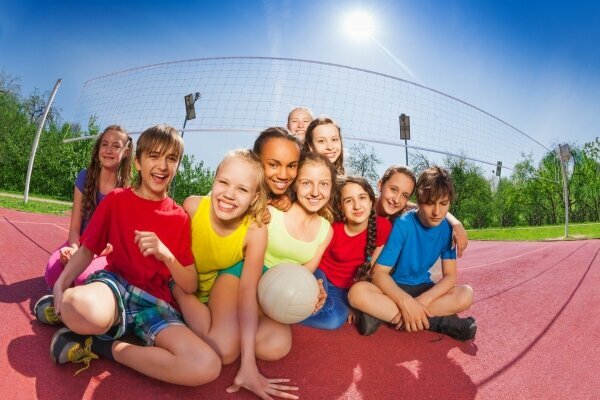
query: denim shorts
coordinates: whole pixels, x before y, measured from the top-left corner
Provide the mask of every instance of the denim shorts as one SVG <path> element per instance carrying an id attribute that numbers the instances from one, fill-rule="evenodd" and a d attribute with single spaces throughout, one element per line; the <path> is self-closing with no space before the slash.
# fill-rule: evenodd
<path id="1" fill-rule="evenodd" d="M 97 336 L 103 340 L 113 340 L 132 332 L 148 345 L 153 345 L 157 334 L 168 326 L 184 325 L 180 313 L 168 303 L 129 283 L 116 273 L 103 270 L 90 275 L 85 283 L 101 282 L 107 285 L 111 290 L 116 299 L 120 319 L 119 323 L 108 332 Z"/>

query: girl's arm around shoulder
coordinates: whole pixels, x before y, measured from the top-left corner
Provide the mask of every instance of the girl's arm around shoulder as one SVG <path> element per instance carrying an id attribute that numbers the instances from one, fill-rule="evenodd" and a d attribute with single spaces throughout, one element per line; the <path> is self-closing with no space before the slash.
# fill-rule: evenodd
<path id="1" fill-rule="evenodd" d="M 193 195 L 186 198 L 183 203 L 182 206 L 187 213 L 190 217 L 191 218 L 193 217 L 203 197 L 204 196 L 197 196 Z"/>
<path id="2" fill-rule="evenodd" d="M 303 265 L 305 268 L 309 269 L 311 273 L 314 273 L 320 263 L 322 257 L 324 253 L 331 241 L 333 237 L 333 228 L 330 226 L 327 234 L 324 241 L 319 245 L 312 259 Z"/>
<path id="3" fill-rule="evenodd" d="M 466 231 L 464 227 L 460 221 L 454 216 L 448 212 L 446 215 L 446 219 L 452 228 L 453 233 L 452 234 L 453 247 L 456 247 L 458 257 L 462 257 L 462 255 L 468 244 L 468 236 Z"/>

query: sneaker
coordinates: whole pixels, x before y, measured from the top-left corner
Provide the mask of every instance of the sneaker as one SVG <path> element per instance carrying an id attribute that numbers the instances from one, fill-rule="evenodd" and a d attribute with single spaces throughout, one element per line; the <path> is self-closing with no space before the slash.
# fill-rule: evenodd
<path id="1" fill-rule="evenodd" d="M 89 367 L 92 359 L 97 359 L 100 357 L 91 351 L 92 344 L 94 340 L 92 336 L 85 336 L 74 333 L 65 327 L 57 331 L 52 338 L 50 346 L 50 355 L 53 361 L 58 364 L 64 364 L 68 362 L 75 363 L 84 363 L 84 367 L 78 370 L 75 374 L 76 375 Z"/>
<path id="2" fill-rule="evenodd" d="M 54 312 L 54 298 L 52 294 L 41 297 L 37 302 L 34 307 L 34 313 L 37 320 L 45 324 L 52 325 L 56 325 L 61 323 L 60 317 Z"/>
<path id="3" fill-rule="evenodd" d="M 434 326 L 430 327 L 430 330 L 433 331 L 444 334 L 460 341 L 465 341 L 473 339 L 476 336 L 477 326 L 475 319 L 471 317 L 464 318 L 460 318 L 456 315 L 440 317 L 440 322 Z"/>
<path id="4" fill-rule="evenodd" d="M 361 335 L 366 336 L 373 335 L 371 334 L 375 333 L 381 324 L 382 321 L 368 314 L 358 310 L 355 310 L 356 314 L 356 323 L 358 331 Z"/>

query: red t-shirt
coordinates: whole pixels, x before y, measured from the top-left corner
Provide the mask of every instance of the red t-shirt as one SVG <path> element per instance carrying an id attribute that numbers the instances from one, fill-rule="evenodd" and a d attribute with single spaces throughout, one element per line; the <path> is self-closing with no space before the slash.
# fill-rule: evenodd
<path id="1" fill-rule="evenodd" d="M 365 250 L 367 243 L 367 229 L 354 236 L 349 236 L 345 231 L 343 222 L 335 222 L 333 225 L 333 237 L 322 258 L 319 267 L 325 273 L 328 280 L 336 286 L 342 288 L 349 288 L 353 283 L 354 276 L 357 270 L 365 261 Z M 392 224 L 386 219 L 377 215 L 376 220 L 376 247 L 384 245 L 391 231 Z"/>
<path id="2" fill-rule="evenodd" d="M 134 241 L 135 230 L 154 232 L 163 243 L 183 266 L 193 265 L 194 261 L 191 249 L 190 219 L 185 211 L 170 198 L 158 201 L 144 199 L 135 194 L 131 188 L 112 190 L 98 206 L 80 240 L 81 244 L 96 254 L 100 254 L 108 242 L 112 244 L 113 250 L 107 257 L 107 271 L 116 272 L 131 284 L 173 305 L 174 303 L 169 286 L 171 275 L 167 266 L 152 255 L 144 257 Z"/>

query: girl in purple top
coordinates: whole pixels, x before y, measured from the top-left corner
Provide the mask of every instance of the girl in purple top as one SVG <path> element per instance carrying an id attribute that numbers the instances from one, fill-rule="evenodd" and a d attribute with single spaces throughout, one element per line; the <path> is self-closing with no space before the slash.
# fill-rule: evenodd
<path id="1" fill-rule="evenodd" d="M 111 191 L 117 187 L 125 187 L 129 186 L 131 175 L 131 155 L 132 139 L 123 128 L 117 125 L 111 125 L 106 128 L 96 141 L 88 168 L 80 171 L 77 177 L 75 184 L 70 225 L 67 241 L 56 250 L 51 256 L 45 269 L 45 279 L 51 290 L 67 263 L 79 246 L 79 239 L 98 204 Z M 103 269 L 106 264 L 105 255 L 111 251 L 111 245 L 107 247 L 74 282 L 75 285 L 82 284 L 88 275 L 97 270 Z"/>

